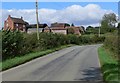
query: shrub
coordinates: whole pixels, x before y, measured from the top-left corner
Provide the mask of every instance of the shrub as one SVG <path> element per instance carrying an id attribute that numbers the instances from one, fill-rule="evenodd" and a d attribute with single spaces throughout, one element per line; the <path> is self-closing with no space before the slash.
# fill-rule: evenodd
<path id="1" fill-rule="evenodd" d="M 105 38 L 104 36 L 100 36 L 100 38 L 98 35 L 94 35 L 93 38 L 93 42 L 95 43 L 99 43 L 104 42 Z"/>
<path id="2" fill-rule="evenodd" d="M 24 43 L 23 52 L 26 53 L 33 51 L 37 49 L 40 50 L 38 49 L 39 47 L 39 43 L 38 42 L 36 33 L 28 34 L 25 33 L 24 36 Z"/>
<path id="3" fill-rule="evenodd" d="M 3 31 L 2 36 L 3 34 L 3 40 L 2 38 L 3 44 L 3 51 L 2 49 L 3 55 L 2 54 L 3 60 L 10 58 L 12 58 L 16 56 L 20 56 L 26 54 L 30 52 L 33 52 L 43 50 L 54 48 L 62 45 L 69 44 L 74 44 L 78 45 L 83 44 L 90 44 L 94 43 L 103 42 L 103 38 L 102 37 L 94 36 L 90 37 L 92 36 L 79 36 L 72 34 L 67 35 L 61 34 L 45 33 L 41 33 L 39 34 L 40 38 L 39 42 L 37 39 L 37 37 L 36 33 L 29 34 L 23 33 L 16 31 Z"/>
<path id="4" fill-rule="evenodd" d="M 108 35 L 108 37 L 107 35 L 104 43 L 104 47 L 105 47 L 111 51 L 116 55 L 118 55 L 119 46 L 117 45 L 119 45 L 118 36 L 117 32 L 113 33 L 106 34 Z M 116 56 L 115 55 L 115 57 L 116 57 Z"/>
<path id="5" fill-rule="evenodd" d="M 47 49 L 56 47 L 60 45 L 58 37 L 56 34 L 48 33 L 40 33 L 40 38 L 39 43 L 41 48 L 43 49 Z"/>
<path id="6" fill-rule="evenodd" d="M 3 31 L 2 34 L 2 59 L 5 60 L 7 58 L 11 58 L 16 56 L 17 55 L 23 54 L 22 53 L 21 49 L 23 48 L 23 42 L 24 44 L 23 38 L 23 34 L 17 31 Z"/>
<path id="7" fill-rule="evenodd" d="M 78 36 L 70 34 L 68 35 L 67 35 L 69 43 L 72 44 L 79 44 L 79 40 Z"/>

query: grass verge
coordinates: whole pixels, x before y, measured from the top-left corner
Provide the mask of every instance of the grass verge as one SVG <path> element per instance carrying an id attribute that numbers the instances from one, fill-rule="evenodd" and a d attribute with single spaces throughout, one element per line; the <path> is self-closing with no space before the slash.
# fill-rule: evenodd
<path id="1" fill-rule="evenodd" d="M 109 50 L 105 49 L 103 46 L 99 48 L 98 51 L 100 61 L 101 65 L 101 69 L 103 74 L 103 78 L 105 82 L 106 80 L 106 83 L 120 83 L 119 81 L 120 81 L 118 78 L 119 78 L 119 69 L 118 62 L 115 58 L 110 55 L 110 53 L 106 52 Z"/>
<path id="2" fill-rule="evenodd" d="M 16 58 L 9 59 L 3 62 L 0 62 L 0 69 L 2 69 L 2 71 L 6 70 L 19 65 L 34 59 L 40 57 L 44 56 L 45 55 L 56 51 L 67 47 L 74 46 L 72 45 L 65 45 L 52 49 L 50 49 L 43 51 L 32 53 L 27 54 L 19 57 L 14 57 Z"/>

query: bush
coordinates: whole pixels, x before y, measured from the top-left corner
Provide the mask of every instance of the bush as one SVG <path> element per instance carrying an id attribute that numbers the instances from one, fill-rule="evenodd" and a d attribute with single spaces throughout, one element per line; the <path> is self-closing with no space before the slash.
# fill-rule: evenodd
<path id="1" fill-rule="evenodd" d="M 23 39 L 23 34 L 17 31 L 11 31 L 13 32 L 9 31 L 3 31 L 2 34 L 2 59 L 5 60 L 5 59 L 15 57 L 17 55 L 23 54 L 22 53 L 21 48 L 22 50 L 24 42 Z"/>
<path id="2" fill-rule="evenodd" d="M 100 38 L 98 35 L 94 35 L 92 41 L 93 39 L 93 43 L 99 43 L 104 42 L 105 38 L 104 36 L 100 36 Z"/>
<path id="3" fill-rule="evenodd" d="M 72 44 L 79 44 L 79 40 L 78 36 L 70 34 L 68 35 L 67 35 L 69 43 Z"/>
<path id="4" fill-rule="evenodd" d="M 116 31 L 115 33 L 111 33 L 107 34 L 108 36 L 107 35 L 104 43 L 104 47 L 105 47 L 114 53 L 116 58 L 117 56 L 116 55 L 118 55 L 119 46 L 118 35 Z"/>
<path id="5" fill-rule="evenodd" d="M 5 60 L 9 58 L 12 58 L 16 56 L 20 56 L 26 54 L 30 52 L 40 51 L 43 50 L 50 49 L 63 45 L 70 44 L 74 44 L 78 45 L 83 44 L 88 44 L 104 42 L 103 41 L 104 38 L 96 36 L 77 36 L 73 34 L 65 35 L 61 34 L 45 33 L 41 33 L 39 34 L 40 38 L 39 42 L 37 39 L 37 37 L 36 33 L 31 34 L 23 33 L 16 31 L 4 31 L 2 32 L 3 40 L 2 38 L 3 44 L 3 51 L 2 49 L 3 55 L 2 54 L 3 60 Z"/>
<path id="6" fill-rule="evenodd" d="M 37 37 L 36 33 L 28 34 L 25 33 L 24 36 L 24 43 L 23 52 L 26 53 L 31 52 L 37 49 L 39 50 L 38 47 L 39 49 L 39 45 L 36 35 Z"/>

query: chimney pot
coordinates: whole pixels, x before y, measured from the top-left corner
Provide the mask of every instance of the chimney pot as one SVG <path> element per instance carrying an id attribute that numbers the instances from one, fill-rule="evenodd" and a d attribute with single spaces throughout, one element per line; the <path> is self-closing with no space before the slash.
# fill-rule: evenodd
<path id="1" fill-rule="evenodd" d="M 23 19 L 22 15 L 21 18 L 22 19 Z"/>

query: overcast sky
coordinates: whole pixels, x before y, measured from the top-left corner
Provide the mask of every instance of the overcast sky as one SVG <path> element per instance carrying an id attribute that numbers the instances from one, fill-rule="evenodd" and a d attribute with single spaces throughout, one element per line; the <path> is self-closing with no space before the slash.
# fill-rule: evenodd
<path id="1" fill-rule="evenodd" d="M 89 2 L 57 2 L 39 2 L 39 22 L 41 23 L 45 23 L 50 24 L 55 22 L 59 22 L 64 23 L 62 22 L 71 23 L 69 24 L 74 23 L 75 25 L 82 26 L 89 26 L 87 25 L 98 26 L 100 22 L 100 21 L 105 13 L 110 13 L 112 12 L 116 14 L 118 13 L 118 3 L 116 2 L 93 2 L 95 3 Z M 36 23 L 35 8 L 35 3 L 33 2 L 6 2 L 2 3 L 2 25 L 4 24 L 4 20 L 7 19 L 7 18 L 9 14 L 13 17 L 17 17 L 20 18 L 22 16 L 24 20 L 32 24 Z"/>

